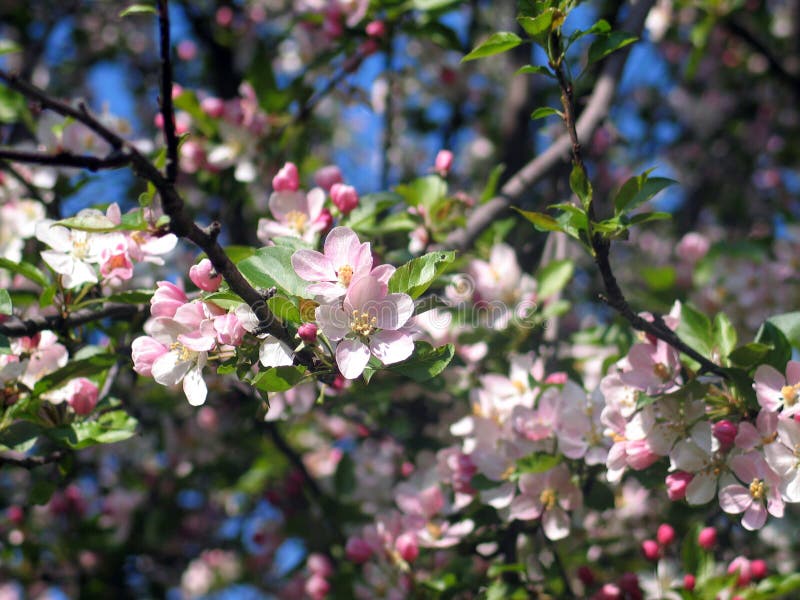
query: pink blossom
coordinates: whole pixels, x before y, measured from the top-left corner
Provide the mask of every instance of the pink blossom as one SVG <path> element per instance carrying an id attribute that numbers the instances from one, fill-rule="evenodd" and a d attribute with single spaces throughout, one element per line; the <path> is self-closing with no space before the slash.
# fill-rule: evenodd
<path id="1" fill-rule="evenodd" d="M 188 302 L 188 298 L 182 288 L 168 281 L 159 281 L 156 285 L 156 290 L 150 301 L 151 307 L 151 315 L 154 317 L 173 317 L 178 308 L 182 306 Z"/>
<path id="2" fill-rule="evenodd" d="M 244 335 L 246 331 L 235 313 L 225 313 L 214 318 L 213 323 L 218 343 L 224 345 L 238 346 L 242 343 Z"/>
<path id="3" fill-rule="evenodd" d="M 752 578 L 750 560 L 743 556 L 737 556 L 728 564 L 727 573 L 732 575 L 737 574 L 738 575 L 737 584 L 739 586 L 745 586 L 749 584 Z"/>
<path id="4" fill-rule="evenodd" d="M 192 266 L 189 271 L 189 277 L 196 286 L 202 290 L 208 292 L 214 292 L 218 290 L 222 281 L 222 276 L 216 272 L 210 260 L 204 257 L 198 264 Z"/>
<path id="5" fill-rule="evenodd" d="M 222 99 L 215 97 L 205 97 L 200 103 L 200 107 L 203 112 L 212 118 L 218 118 L 222 117 L 225 111 L 225 104 Z"/>
<path id="6" fill-rule="evenodd" d="M 68 353 L 66 347 L 59 343 L 56 335 L 51 331 L 45 330 L 31 337 L 18 338 L 11 341 L 12 354 L 19 356 L 29 354 L 28 360 L 23 362 L 25 370 L 19 378 L 20 382 L 28 388 L 32 390 L 41 378 L 65 366 L 68 361 Z M 22 367 L 13 367 L 14 372 Z"/>
<path id="7" fill-rule="evenodd" d="M 98 386 L 93 382 L 85 378 L 82 377 L 71 380 L 67 387 L 70 388 L 70 395 L 67 400 L 69 404 L 78 415 L 88 415 L 93 411 L 97 403 L 99 390 Z"/>
<path id="8" fill-rule="evenodd" d="M 693 477 L 693 475 L 684 471 L 679 471 L 666 476 L 667 493 L 670 500 L 675 501 L 685 498 L 687 487 Z"/>
<path id="9" fill-rule="evenodd" d="M 123 237 L 113 246 L 107 246 L 102 249 L 100 256 L 100 271 L 106 281 L 111 280 L 115 280 L 121 282 L 132 278 L 133 274 L 133 265 L 128 254 L 128 243 Z"/>
<path id="10" fill-rule="evenodd" d="M 278 172 L 274 177 L 272 181 L 273 190 L 276 192 L 296 192 L 299 188 L 299 175 L 298 170 L 295 164 L 291 162 L 287 162 Z"/>
<path id="11" fill-rule="evenodd" d="M 782 409 L 781 413 L 782 417 L 792 416 L 800 412 L 800 398 L 797 394 L 800 390 L 800 362 L 790 360 L 786 367 L 786 378 L 770 365 L 760 365 L 754 375 L 754 386 L 759 404 L 765 409 L 776 412 Z"/>
<path id="12" fill-rule="evenodd" d="M 674 528 L 670 525 L 666 523 L 662 523 L 658 528 L 656 537 L 659 544 L 663 546 L 667 546 L 671 544 L 675 541 L 676 537 L 676 533 Z"/>
<path id="13" fill-rule="evenodd" d="M 304 343 L 312 344 L 316 342 L 318 329 L 316 324 L 312 323 L 303 323 L 298 329 L 297 335 Z"/>
<path id="14" fill-rule="evenodd" d="M 514 519 L 527 520 L 541 518 L 544 533 L 551 540 L 561 539 L 569 535 L 570 523 L 568 512 L 579 508 L 582 503 L 580 491 L 572 482 L 568 469 L 563 465 L 559 465 L 543 473 L 525 473 L 521 475 L 518 482 L 520 493 L 511 504 L 509 518 Z"/>
<path id="15" fill-rule="evenodd" d="M 315 188 L 307 193 L 301 190 L 295 191 L 278 191 L 271 194 L 269 201 L 269 206 L 273 219 L 259 219 L 257 236 L 264 243 L 270 243 L 273 237 L 298 237 L 310 242 L 314 241 L 326 224 L 322 221 L 318 220 L 322 212 L 325 199 L 325 194 L 321 188 Z"/>
<path id="16" fill-rule="evenodd" d="M 702 548 L 706 550 L 712 550 L 716 544 L 717 538 L 717 534 L 716 530 L 712 527 L 705 527 L 699 532 L 698 537 L 698 545 Z"/>
<path id="17" fill-rule="evenodd" d="M 323 577 L 317 574 L 312 574 L 306 582 L 305 587 L 305 591 L 312 600 L 323 600 L 327 595 L 331 588 L 330 583 Z"/>
<path id="18" fill-rule="evenodd" d="M 368 36 L 376 38 L 380 38 L 384 36 L 386 32 L 386 28 L 384 22 L 380 20 L 374 20 L 366 25 L 365 30 Z"/>
<path id="19" fill-rule="evenodd" d="M 454 156 L 452 152 L 448 150 L 440 150 L 435 159 L 434 170 L 443 177 L 448 174 L 452 166 Z"/>
<path id="20" fill-rule="evenodd" d="M 734 457 L 731 461 L 731 465 L 735 474 L 746 486 L 739 484 L 728 485 L 719 492 L 720 505 L 723 510 L 731 514 L 745 513 L 742 519 L 742 525 L 745 529 L 752 530 L 760 529 L 766 522 L 768 512 L 774 516 L 779 518 L 783 517 L 784 509 L 784 502 L 779 492 L 780 478 L 769 467 L 763 457 L 754 452 Z"/>
<path id="21" fill-rule="evenodd" d="M 340 211 L 343 215 L 347 215 L 359 205 L 359 197 L 354 187 L 340 183 L 336 183 L 331 188 L 330 192 L 332 202 Z"/>
<path id="22" fill-rule="evenodd" d="M 419 546 L 416 534 L 412 532 L 405 532 L 398 537 L 395 542 L 396 549 L 401 558 L 407 562 L 412 562 L 419 556 Z"/>
<path id="23" fill-rule="evenodd" d="M 168 347 L 152 337 L 146 336 L 140 336 L 133 340 L 131 347 L 134 366 L 134 370 L 142 376 L 152 377 L 152 366 L 155 361 L 169 351 Z"/>
<path id="24" fill-rule="evenodd" d="M 728 420 L 722 420 L 713 424 L 712 429 L 713 434 L 720 442 L 722 448 L 727 449 L 734 445 L 735 440 L 738 433 L 738 428 L 736 424 Z"/>
<path id="25" fill-rule="evenodd" d="M 643 391 L 648 394 L 657 394 L 670 392 L 677 388 L 677 380 L 679 376 L 680 364 L 678 353 L 675 349 L 661 340 L 657 340 L 655 344 L 645 343 L 635 344 L 628 353 L 628 359 L 631 369 L 620 374 L 620 378 L 623 383 Z"/>
<path id="26" fill-rule="evenodd" d="M 690 263 L 695 263 L 704 257 L 707 253 L 710 247 L 710 241 L 704 236 L 696 232 L 689 232 L 683 236 L 676 247 L 676 253 L 681 259 Z"/>
<path id="27" fill-rule="evenodd" d="M 661 555 L 661 550 L 658 543 L 654 540 L 644 540 L 641 545 L 642 552 L 645 558 L 650 561 L 658 561 Z"/>
<path id="28" fill-rule="evenodd" d="M 349 560 L 357 564 L 361 564 L 369 560 L 373 552 L 373 547 L 362 538 L 358 537 L 350 537 L 347 541 L 345 549 L 345 553 L 348 559 Z"/>
<path id="29" fill-rule="evenodd" d="M 314 180 L 317 186 L 323 188 L 326 192 L 330 192 L 333 186 L 338 183 L 343 183 L 343 176 L 338 166 L 333 165 L 329 165 L 319 169 L 314 176 Z"/>
<path id="30" fill-rule="evenodd" d="M 768 465 L 781 477 L 781 491 L 784 499 L 790 502 L 800 502 L 800 424 L 794 419 L 779 419 L 775 438 L 768 438 L 764 446 L 764 452 Z"/>

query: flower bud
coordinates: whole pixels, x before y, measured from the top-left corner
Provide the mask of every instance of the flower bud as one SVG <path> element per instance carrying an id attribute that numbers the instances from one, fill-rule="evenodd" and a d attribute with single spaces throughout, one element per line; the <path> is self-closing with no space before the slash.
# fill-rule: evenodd
<path id="1" fill-rule="evenodd" d="M 672 501 L 677 501 L 685 498 L 686 492 L 686 488 L 693 478 L 693 475 L 687 472 L 681 471 L 680 471 L 667 475 L 665 482 L 666 482 L 668 498 Z"/>
<path id="2" fill-rule="evenodd" d="M 581 565 L 577 570 L 577 576 L 584 586 L 589 587 L 593 586 L 596 581 L 595 576 L 591 568 L 585 565 Z"/>
<path id="3" fill-rule="evenodd" d="M 407 532 L 400 535 L 395 542 L 395 547 L 401 557 L 407 562 L 412 562 L 419 556 L 419 547 L 415 533 Z"/>
<path id="4" fill-rule="evenodd" d="M 712 527 L 706 527 L 699 532 L 698 539 L 698 543 L 700 547 L 706 550 L 712 550 L 716 544 L 717 536 L 716 530 Z"/>
<path id="5" fill-rule="evenodd" d="M 357 564 L 361 564 L 369 560 L 372 554 L 372 548 L 363 538 L 353 537 L 346 542 L 345 553 L 348 559 L 349 560 Z"/>
<path id="6" fill-rule="evenodd" d="M 720 442 L 723 449 L 727 449 L 733 446 L 738 430 L 738 426 L 734 423 L 728 420 L 722 420 L 713 424 L 712 429 L 713 434 Z"/>
<path id="7" fill-rule="evenodd" d="M 273 190 L 276 191 L 297 191 L 299 188 L 299 174 L 296 165 L 288 161 L 273 178 L 272 182 Z"/>
<path id="8" fill-rule="evenodd" d="M 690 591 L 694 590 L 696 582 L 695 576 L 691 574 L 686 574 L 683 579 L 683 583 L 684 589 Z"/>
<path id="9" fill-rule="evenodd" d="M 323 577 L 313 573 L 306 582 L 305 587 L 305 591 L 312 600 L 323 600 L 329 592 L 331 587 L 329 582 Z"/>
<path id="10" fill-rule="evenodd" d="M 216 119 L 222 117 L 225 112 L 225 104 L 222 99 L 215 97 L 206 97 L 200 103 L 200 107 L 203 112 L 210 117 Z"/>
<path id="11" fill-rule="evenodd" d="M 661 546 L 668 546 L 674 541 L 676 536 L 674 528 L 670 525 L 665 523 L 658 527 L 656 539 Z"/>
<path id="12" fill-rule="evenodd" d="M 97 385 L 88 379 L 81 377 L 73 380 L 69 383 L 71 394 L 67 401 L 77 415 L 88 415 L 93 411 L 97 403 L 98 399 L 99 390 Z"/>
<path id="13" fill-rule="evenodd" d="M 760 559 L 755 559 L 750 562 L 750 571 L 753 579 L 757 581 L 763 579 L 767 576 L 768 570 L 767 564 L 764 560 Z"/>
<path id="14" fill-rule="evenodd" d="M 343 176 L 338 166 L 333 165 L 329 165 L 319 169 L 314 176 L 314 180 L 317 186 L 322 188 L 329 193 L 333 185 L 337 183 L 343 183 Z"/>
<path id="15" fill-rule="evenodd" d="M 210 260 L 206 258 L 190 268 L 189 275 L 192 282 L 199 288 L 204 291 L 210 292 L 214 292 L 218 290 L 222 281 L 222 276 L 216 272 Z"/>
<path id="16" fill-rule="evenodd" d="M 336 207 L 340 210 L 343 215 L 347 215 L 359 205 L 359 198 L 355 189 L 351 186 L 339 183 L 333 185 L 330 192 L 332 201 Z"/>
<path id="17" fill-rule="evenodd" d="M 653 561 L 657 561 L 660 557 L 660 548 L 658 544 L 655 540 L 644 540 L 641 545 L 642 552 L 644 556 L 647 560 Z"/>
<path id="18" fill-rule="evenodd" d="M 452 166 L 454 156 L 452 152 L 448 150 L 440 150 L 435 159 L 434 170 L 442 176 L 446 176 L 449 172 Z"/>
<path id="19" fill-rule="evenodd" d="M 737 556 L 732 560 L 727 569 L 727 573 L 731 575 L 738 573 L 737 586 L 743 586 L 748 585 L 751 581 L 753 577 L 751 567 L 751 563 L 745 556 Z"/>
<path id="20" fill-rule="evenodd" d="M 333 216 L 328 208 L 322 208 L 319 215 L 313 223 L 322 225 L 320 232 L 323 233 L 327 231 L 332 227 L 333 223 Z"/>
<path id="21" fill-rule="evenodd" d="M 320 553 L 311 553 L 308 557 L 306 564 L 311 572 L 324 578 L 330 577 L 333 573 L 333 567 L 329 558 Z"/>
<path id="22" fill-rule="evenodd" d="M 298 329 L 297 333 L 299 338 L 304 342 L 311 344 L 316 342 L 318 329 L 317 325 L 313 323 L 303 323 Z"/>
<path id="23" fill-rule="evenodd" d="M 386 32 L 386 28 L 384 22 L 380 20 L 374 20 L 366 25 L 365 30 L 368 36 L 375 38 L 380 38 L 384 36 Z"/>

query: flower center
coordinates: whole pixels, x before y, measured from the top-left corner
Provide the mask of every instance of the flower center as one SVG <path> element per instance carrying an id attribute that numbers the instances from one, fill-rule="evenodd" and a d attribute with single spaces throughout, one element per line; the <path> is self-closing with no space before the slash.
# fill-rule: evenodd
<path id="1" fill-rule="evenodd" d="M 89 252 L 89 245 L 86 233 L 79 231 L 74 231 L 72 236 L 73 256 L 80 260 L 85 259 Z"/>
<path id="2" fill-rule="evenodd" d="M 442 530 L 441 527 L 432 522 L 428 522 L 426 525 L 427 530 L 434 539 L 440 538 L 442 534 Z"/>
<path id="3" fill-rule="evenodd" d="M 549 510 L 553 508 L 557 501 L 557 492 L 551 488 L 547 488 L 541 492 L 540 497 L 540 501 L 544 506 L 545 510 Z"/>
<path id="4" fill-rule="evenodd" d="M 785 405 L 790 407 L 796 403 L 797 397 L 797 385 L 787 385 L 781 388 L 781 395 L 783 396 Z"/>
<path id="5" fill-rule="evenodd" d="M 352 331 L 362 336 L 368 336 L 376 330 L 377 318 L 373 316 L 371 317 L 367 312 L 360 312 L 357 310 L 353 310 L 350 326 Z"/>
<path id="6" fill-rule="evenodd" d="M 298 232 L 304 231 L 306 224 L 308 220 L 308 215 L 302 212 L 295 210 L 291 210 L 286 215 L 286 222 L 288 226 Z"/>
<path id="7" fill-rule="evenodd" d="M 762 441 L 761 439 L 763 445 L 767 445 L 772 443 L 776 441 L 778 435 L 777 431 L 767 436 L 762 437 Z"/>
<path id="8" fill-rule="evenodd" d="M 188 348 L 179 342 L 173 342 L 170 346 L 170 350 L 174 350 L 178 352 L 178 358 L 180 362 L 185 362 L 194 360 L 198 353 Z"/>
<path id="9" fill-rule="evenodd" d="M 756 478 L 754 478 L 749 487 L 749 492 L 753 499 L 759 500 L 763 499 L 766 491 L 765 485 L 763 481 Z"/>
<path id="10" fill-rule="evenodd" d="M 525 392 L 526 388 L 525 384 L 522 381 L 518 380 L 512 380 L 512 384 L 519 394 L 523 394 Z"/>
<path id="11" fill-rule="evenodd" d="M 668 368 L 662 363 L 656 363 L 653 368 L 655 375 L 665 382 L 670 379 L 670 373 Z"/>
<path id="12" fill-rule="evenodd" d="M 345 287 L 349 286 L 353 276 L 354 271 L 352 266 L 345 264 L 337 272 L 338 282 Z"/>

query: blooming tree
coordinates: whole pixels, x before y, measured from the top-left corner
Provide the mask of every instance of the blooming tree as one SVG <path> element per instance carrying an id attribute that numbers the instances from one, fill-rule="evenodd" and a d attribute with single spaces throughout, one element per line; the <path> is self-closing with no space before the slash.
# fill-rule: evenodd
<path id="1" fill-rule="evenodd" d="M 790 598 L 800 590 L 795 526 L 800 493 L 800 316 L 797 311 L 797 149 L 790 143 L 800 115 L 775 98 L 800 90 L 800 74 L 781 53 L 797 36 L 798 10 L 789 2 L 730 4 L 640 0 L 630 5 L 543 0 L 502 3 L 441 0 L 158 2 L 119 7 L 107 2 L 63 7 L 11 2 L 0 13 L 0 403 L 0 589 L 3 597 L 84 597 L 485 598 Z M 107 94 L 120 72 L 139 113 L 122 117 L 79 96 Z M 76 45 L 57 53 L 65 35 Z M 741 141 L 763 142 L 755 152 Z"/>

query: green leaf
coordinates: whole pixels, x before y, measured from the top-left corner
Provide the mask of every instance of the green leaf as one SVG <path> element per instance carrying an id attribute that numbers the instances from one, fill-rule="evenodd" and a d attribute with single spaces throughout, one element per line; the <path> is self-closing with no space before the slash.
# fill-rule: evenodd
<path id="1" fill-rule="evenodd" d="M 495 196 L 499 180 L 505 170 L 505 164 L 500 164 L 495 166 L 490 174 L 485 187 L 481 194 L 479 201 L 480 204 L 487 202 Z"/>
<path id="2" fill-rule="evenodd" d="M 144 4 L 134 4 L 121 11 L 118 16 L 121 18 L 134 14 L 157 14 L 156 8 L 152 5 Z"/>
<path id="3" fill-rule="evenodd" d="M 557 454 L 553 454 L 542 452 L 537 452 L 517 460 L 516 464 L 518 473 L 541 473 L 549 470 L 557 465 L 561 462 L 561 456 Z"/>
<path id="4" fill-rule="evenodd" d="M 463 57 L 461 62 L 465 62 L 494 55 L 505 52 L 521 44 L 523 39 L 511 32 L 498 32 L 493 34 L 486 40 L 481 43 L 469 53 Z"/>
<path id="5" fill-rule="evenodd" d="M 773 316 L 767 320 L 780 330 L 789 341 L 794 348 L 800 349 L 800 312 L 791 312 Z"/>
<path id="6" fill-rule="evenodd" d="M 673 215 L 667 212 L 660 212 L 651 212 L 639 213 L 631 217 L 629 223 L 631 225 L 637 225 L 652 221 L 665 220 L 671 219 Z"/>
<path id="7" fill-rule="evenodd" d="M 0 39 L 0 56 L 8 54 L 20 52 L 23 50 L 21 46 L 14 42 L 8 39 Z"/>
<path id="8" fill-rule="evenodd" d="M 395 189 L 397 194 L 404 199 L 407 204 L 411 206 L 420 206 L 431 207 L 442 198 L 446 197 L 448 191 L 446 181 L 438 175 L 434 174 L 418 178 L 407 184 L 398 185 Z"/>
<path id="9" fill-rule="evenodd" d="M 229 310 L 243 304 L 244 302 L 238 295 L 228 290 L 220 290 L 222 291 L 213 292 L 203 296 L 203 301 L 210 302 L 225 310 Z"/>
<path id="10" fill-rule="evenodd" d="M 728 356 L 734 350 L 737 340 L 737 333 L 735 328 L 728 317 L 724 313 L 720 312 L 715 315 L 713 326 L 713 334 L 718 355 L 723 357 Z"/>
<path id="11" fill-rule="evenodd" d="M 615 51 L 638 40 L 638 37 L 621 31 L 613 31 L 596 39 L 590 46 L 588 54 L 588 66 L 604 58 Z"/>
<path id="12" fill-rule="evenodd" d="M 13 312 L 13 306 L 11 298 L 7 290 L 5 289 L 0 289 L 0 315 L 11 315 Z"/>
<path id="13" fill-rule="evenodd" d="M 784 371 L 787 363 L 791 358 L 792 354 L 791 345 L 782 331 L 769 321 L 765 321 L 755 336 L 755 342 L 768 345 L 772 348 L 762 359 L 764 363 L 770 364 L 780 372 Z"/>
<path id="14" fill-rule="evenodd" d="M 32 446 L 36 439 L 42 432 L 42 427 L 39 425 L 30 421 L 21 420 L 13 423 L 0 432 L 0 445 L 4 446 L 10 449 L 23 452 L 28 450 Z"/>
<path id="15" fill-rule="evenodd" d="M 244 276 L 252 285 L 266 289 L 276 286 L 290 295 L 304 297 L 312 297 L 306 294 L 306 289 L 309 283 L 298 276 L 291 264 L 291 257 L 294 252 L 291 248 L 278 246 L 262 248 L 258 250 L 255 255 L 238 263 L 238 268 Z"/>
<path id="16" fill-rule="evenodd" d="M 266 302 L 272 313 L 285 322 L 300 323 L 302 319 L 300 312 L 296 305 L 289 299 L 283 296 L 275 295 Z"/>
<path id="17" fill-rule="evenodd" d="M 114 410 L 102 414 L 95 420 L 79 422 L 45 431 L 48 436 L 75 449 L 80 449 L 99 444 L 107 444 L 119 442 L 128 439 L 134 435 L 138 424 L 137 420 L 123 410 Z"/>
<path id="18" fill-rule="evenodd" d="M 678 336 L 687 344 L 706 357 L 710 356 L 712 349 L 712 327 L 711 322 L 708 317 L 688 304 L 684 304 L 681 309 L 681 320 L 677 330 Z"/>
<path id="19" fill-rule="evenodd" d="M 315 249 L 313 245 L 301 238 L 279 236 L 270 239 L 276 246 L 287 247 L 295 251 L 302 249 Z"/>
<path id="20" fill-rule="evenodd" d="M 647 286 L 652 290 L 657 292 L 671 289 L 675 283 L 677 277 L 675 268 L 671 266 L 646 266 L 641 269 L 640 273 Z"/>
<path id="21" fill-rule="evenodd" d="M 569 44 L 587 35 L 600 35 L 609 33 L 612 30 L 610 25 L 605 19 L 601 19 L 594 23 L 590 29 L 586 30 L 577 30 L 570 35 L 569 40 Z"/>
<path id="22" fill-rule="evenodd" d="M 562 290 L 571 278 L 574 272 L 574 264 L 572 260 L 567 259 L 550 262 L 536 273 L 537 287 L 537 294 L 539 298 L 544 299 L 549 298 Z"/>
<path id="23" fill-rule="evenodd" d="M 33 391 L 35 395 L 39 395 L 55 387 L 59 384 L 73 378 L 82 376 L 87 377 L 102 373 L 115 364 L 119 357 L 114 354 L 99 353 L 89 357 L 77 360 L 73 360 L 63 367 L 52 373 L 41 378 L 36 384 Z"/>
<path id="24" fill-rule="evenodd" d="M 37 268 L 33 265 L 25 262 L 17 263 L 5 258 L 0 258 L 0 268 L 5 269 L 14 273 L 18 274 L 43 287 L 47 285 L 49 281 L 47 277 Z"/>
<path id="25" fill-rule="evenodd" d="M 536 229 L 540 231 L 561 231 L 562 229 L 561 225 L 554 219 L 550 216 L 544 213 L 523 210 L 515 207 L 511 207 L 533 224 Z"/>
<path id="26" fill-rule="evenodd" d="M 515 76 L 522 74 L 539 74 L 554 78 L 555 76 L 550 69 L 544 66 L 532 65 L 527 65 L 520 68 L 515 72 Z"/>
<path id="27" fill-rule="evenodd" d="M 650 199 L 664 189 L 676 183 L 675 181 L 667 178 L 659 177 L 649 178 L 650 169 L 641 175 L 632 177 L 625 182 L 614 199 L 614 203 L 616 214 L 620 214 L 624 212 L 632 210 Z M 632 222 L 637 218 L 633 217 Z"/>
<path id="28" fill-rule="evenodd" d="M 290 389 L 303 380 L 306 372 L 305 367 L 299 366 L 280 366 L 278 367 L 273 367 L 258 373 L 251 382 L 253 386 L 260 390 L 268 392 L 282 392 Z"/>
<path id="29" fill-rule="evenodd" d="M 592 187 L 587 177 L 584 169 L 578 165 L 574 165 L 569 178 L 570 187 L 581 201 L 584 210 L 588 210 L 588 207 L 592 199 Z"/>
<path id="30" fill-rule="evenodd" d="M 744 367 L 750 367 L 761 363 L 766 355 L 773 349 L 771 345 L 755 342 L 751 342 L 737 348 L 728 354 L 728 357 L 732 363 Z"/>
<path id="31" fill-rule="evenodd" d="M 399 292 L 408 294 L 414 299 L 418 298 L 430 286 L 449 264 L 455 260 L 455 251 L 433 252 L 411 260 L 397 269 L 388 282 L 389 291 L 393 293 Z"/>
<path id="32" fill-rule="evenodd" d="M 411 356 L 403 362 L 388 366 L 388 370 L 399 373 L 418 382 L 424 382 L 440 374 L 453 358 L 454 354 L 454 344 L 448 344 L 435 348 L 426 342 L 418 341 Z"/>
<path id="33" fill-rule="evenodd" d="M 556 109 L 551 107 L 538 107 L 532 112 L 531 117 L 532 120 L 535 120 L 548 117 L 549 116 L 556 115 L 563 118 L 563 113 Z"/>
<path id="34" fill-rule="evenodd" d="M 520 25 L 531 38 L 541 44 L 545 41 L 551 30 L 554 18 L 554 11 L 550 9 L 534 17 L 526 16 L 521 16 L 516 19 Z"/>
<path id="35" fill-rule="evenodd" d="M 38 479 L 32 485 L 27 497 L 29 502 L 34 505 L 42 505 L 47 504 L 55 491 L 57 487 L 56 482 L 49 479 Z"/>

